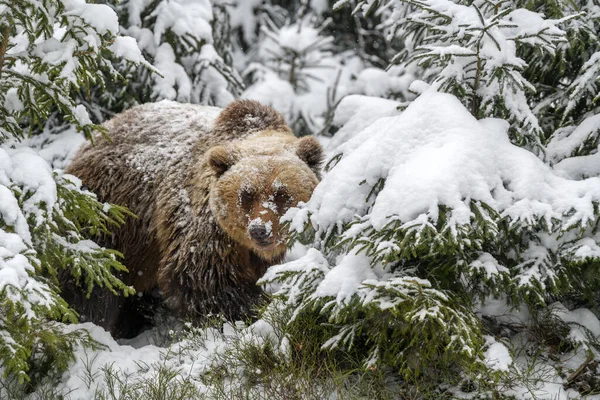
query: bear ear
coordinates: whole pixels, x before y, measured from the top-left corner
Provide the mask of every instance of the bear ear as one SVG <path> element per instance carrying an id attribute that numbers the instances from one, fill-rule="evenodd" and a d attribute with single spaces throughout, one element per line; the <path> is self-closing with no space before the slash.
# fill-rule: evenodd
<path id="1" fill-rule="evenodd" d="M 215 172 L 217 176 L 220 176 L 228 170 L 231 166 L 235 164 L 236 158 L 233 150 L 227 148 L 223 146 L 215 146 L 208 151 L 207 156 L 208 164 Z"/>
<path id="2" fill-rule="evenodd" d="M 315 173 L 320 178 L 320 171 L 324 156 L 322 147 L 319 143 L 314 137 L 310 136 L 306 136 L 298 140 L 296 151 L 297 156 L 307 164 Z"/>

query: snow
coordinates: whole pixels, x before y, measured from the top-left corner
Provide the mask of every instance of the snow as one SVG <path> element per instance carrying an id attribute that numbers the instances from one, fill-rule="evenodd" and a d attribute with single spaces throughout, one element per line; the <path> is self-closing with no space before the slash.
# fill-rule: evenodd
<path id="1" fill-rule="evenodd" d="M 68 75 L 73 72 L 75 60 L 73 58 L 73 53 L 77 47 L 77 42 L 73 39 L 62 42 L 53 37 L 48 39 L 37 44 L 32 52 L 41 58 L 45 63 L 54 64 L 66 63 L 67 64 L 63 69 L 62 76 Z"/>
<path id="2" fill-rule="evenodd" d="M 25 107 L 19 97 L 18 93 L 17 88 L 9 88 L 6 93 L 5 101 L 5 107 L 9 112 L 20 111 Z"/>
<path id="3" fill-rule="evenodd" d="M 600 201 L 600 178 L 573 181 L 559 176 L 549 167 L 531 153 L 510 143 L 506 134 L 508 124 L 499 120 L 476 121 L 455 97 L 430 90 L 418 98 L 399 116 L 378 119 L 336 150 L 344 156 L 317 187 L 312 198 L 305 207 L 315 228 L 321 230 L 333 225 L 352 221 L 356 215 L 366 215 L 361 221 L 379 230 L 393 218 L 408 223 L 424 216 L 436 221 L 438 205 L 442 204 L 452 208 L 453 225 L 470 223 L 469 201 L 484 201 L 512 221 L 539 219 L 563 218 L 574 208 L 570 223 L 586 222 L 593 218 L 593 201 Z M 363 201 L 379 179 L 385 179 L 385 185 L 373 203 Z M 296 221 L 292 212 L 286 216 L 297 227 L 305 221 Z M 306 213 L 300 213 L 298 218 L 305 218 Z"/>
<path id="4" fill-rule="evenodd" d="M 280 47 L 297 53 L 302 53 L 311 47 L 322 46 L 326 48 L 332 43 L 333 39 L 332 37 L 320 37 L 320 31 L 309 26 L 304 26 L 300 29 L 292 25 L 282 27 L 279 31 L 276 39 Z M 314 60 L 309 53 L 308 62 L 313 62 Z"/>
<path id="5" fill-rule="evenodd" d="M 150 16 L 156 17 L 156 21 L 154 25 L 154 40 L 157 45 L 163 42 L 162 37 L 167 30 L 171 30 L 178 36 L 189 35 L 212 44 L 212 29 L 209 22 L 213 19 L 212 6 L 208 0 L 172 0 L 160 2 Z"/>
<path id="6" fill-rule="evenodd" d="M 13 193 L 6 185 L 0 185 L 0 204 L 2 204 L 2 208 L 0 210 L 0 214 L 4 222 L 13 228 L 19 241 L 23 240 L 24 243 L 31 244 L 31 236 L 25 217 L 21 211 L 18 202 Z M 11 251 L 18 253 L 24 250 L 25 246 L 23 243 L 23 247 L 19 246 L 16 250 L 13 246 L 8 247 L 14 249 Z"/>
<path id="7" fill-rule="evenodd" d="M 371 280 L 378 281 L 385 274 L 381 266 L 374 268 L 365 268 L 369 263 L 368 256 L 351 253 L 342 258 L 335 267 L 330 270 L 318 286 L 314 294 L 317 297 L 327 297 L 331 296 L 335 297 L 337 303 L 344 303 L 348 302 L 361 286 L 363 282 Z"/>
<path id="8" fill-rule="evenodd" d="M 9 218 L 7 224 L 15 228 L 16 233 L 12 233 L 0 228 L 0 292 L 4 292 L 8 300 L 23 307 L 24 313 L 22 317 L 26 319 L 38 318 L 32 310 L 33 305 L 37 306 L 48 307 L 54 302 L 50 295 L 50 289 L 47 284 L 33 279 L 29 275 L 35 271 L 35 263 L 32 259 L 31 243 L 30 234 L 23 215 L 12 192 L 4 186 L 0 184 L 0 215 L 4 218 Z"/>
<path id="9" fill-rule="evenodd" d="M 285 116 L 286 116 L 288 121 L 294 118 L 298 112 L 294 100 L 295 95 L 293 87 L 289 82 L 282 79 L 272 72 L 260 69 L 256 71 L 259 77 L 259 82 L 248 87 L 242 95 L 242 98 L 250 99 L 258 101 L 264 104 L 270 105 Z M 247 73 L 254 72 L 252 64 L 246 72 Z"/>
<path id="10" fill-rule="evenodd" d="M 49 164 L 60 156 L 61 151 L 65 156 L 73 151 L 73 147 L 79 140 L 72 140 L 75 134 L 72 130 L 57 136 L 57 142 L 64 141 L 61 145 L 48 146 L 45 150 L 45 154 L 52 154 L 47 161 L 33 149 L 34 143 L 42 143 L 48 136 L 42 135 L 33 138 L 30 143 L 9 143 L 0 148 L 0 216 L 4 226 L 0 231 L 0 291 L 6 291 L 7 299 L 23 308 L 25 318 L 40 318 L 32 308 L 34 306 L 47 308 L 55 302 L 49 286 L 41 280 L 33 279 L 30 275 L 37 270 L 39 263 L 38 256 L 32 246 L 32 228 L 51 222 L 52 211 L 58 200 L 56 183 L 54 175 L 54 171 Z M 68 244 L 81 251 L 96 245 L 88 241 Z M 21 198 L 20 191 L 27 195 Z M 32 225 L 30 229 L 28 219 Z M 66 137 L 70 138 L 64 143 Z"/>
<path id="11" fill-rule="evenodd" d="M 484 251 L 476 260 L 471 263 L 471 267 L 475 269 L 480 269 L 485 271 L 486 277 L 489 278 L 502 272 L 508 272 L 508 269 L 500 264 L 492 255 Z"/>
<path id="12" fill-rule="evenodd" d="M 282 271 L 290 273 L 305 273 L 305 275 L 299 275 L 295 286 L 288 288 L 279 287 L 273 295 L 286 294 L 288 304 L 297 304 L 301 299 L 301 294 L 307 285 L 312 286 L 314 283 L 307 276 L 313 273 L 323 276 L 330 271 L 329 263 L 322 253 L 311 247 L 304 255 L 297 259 L 288 262 L 279 266 L 273 266 L 268 269 L 263 277 L 256 284 L 263 285 L 269 284 L 276 281 L 278 274 Z"/>
<path id="13" fill-rule="evenodd" d="M 530 323 L 531 319 L 531 315 L 526 307 L 519 307 L 515 308 L 507 303 L 506 299 L 502 298 L 492 298 L 486 300 L 484 304 L 481 304 L 476 307 L 476 312 L 482 316 L 493 318 L 499 322 L 508 325 L 514 324 L 515 325 L 522 325 L 524 326 Z"/>
<path id="14" fill-rule="evenodd" d="M 600 337 L 600 321 L 594 313 L 588 309 L 584 308 L 569 310 L 560 302 L 557 302 L 550 305 L 550 309 L 554 312 L 556 316 L 569 325 L 571 330 L 570 334 L 570 338 L 577 342 L 586 343 L 587 341 L 587 336 L 586 329 L 592 336 L 597 338 Z"/>
<path id="15" fill-rule="evenodd" d="M 488 367 L 494 370 L 504 371 L 508 371 L 511 364 L 512 364 L 513 360 L 507 348 L 503 343 L 497 342 L 495 338 L 491 336 L 486 335 L 484 338 L 488 347 L 485 352 L 485 361 Z"/>
<path id="16" fill-rule="evenodd" d="M 85 22 L 93 27 L 101 34 L 109 33 L 116 34 L 119 30 L 118 18 L 116 14 L 109 6 L 101 4 L 90 4 L 83 0 L 63 0 L 66 15 L 70 15 L 77 16 L 83 19 Z"/>
<path id="17" fill-rule="evenodd" d="M 50 133 L 47 131 L 35 136 L 31 137 L 27 141 L 15 146 L 24 146 L 33 148 L 39 156 L 55 169 L 63 170 L 71 161 L 80 147 L 86 140 L 82 134 L 76 131 L 75 127 L 71 126 L 60 133 Z M 78 182 L 78 178 L 72 177 L 70 179 L 76 179 Z"/>
<path id="18" fill-rule="evenodd" d="M 92 122 L 86 109 L 83 105 L 79 104 L 74 108 L 73 113 L 77 121 L 77 123 L 83 126 L 85 125 L 92 124 Z"/>
<path id="19" fill-rule="evenodd" d="M 574 257 L 579 260 L 584 260 L 588 258 L 600 258 L 600 234 L 596 234 L 594 238 L 586 237 L 588 238 L 583 238 L 576 242 L 574 246 Z"/>
<path id="20" fill-rule="evenodd" d="M 587 93 L 593 97 L 597 95 L 596 85 L 590 84 L 590 82 L 596 81 L 600 70 L 600 52 L 596 52 L 590 56 L 581 68 L 581 74 L 572 82 L 570 84 L 567 91 L 568 95 L 565 110 L 563 113 L 563 120 L 566 119 L 567 115 L 572 111 Z M 564 101 L 566 99 L 560 99 Z"/>
<path id="21" fill-rule="evenodd" d="M 408 100 L 414 98 L 410 94 L 407 89 L 416 77 L 410 72 L 398 67 L 392 67 L 388 70 L 384 70 L 377 68 L 369 67 L 360 71 L 356 79 L 354 91 L 358 93 L 363 93 L 368 96 L 379 97 L 383 99 L 399 95 Z"/>
<path id="22" fill-rule="evenodd" d="M 27 216 L 32 215 L 38 224 L 44 220 L 46 211 L 51 209 L 57 199 L 56 186 L 52 175 L 52 171 L 46 161 L 32 151 L 26 148 L 16 149 L 0 149 L 0 163 L 4 166 L 3 171 L 0 177 L 0 184 L 8 188 L 14 185 L 32 193 L 23 203 L 20 207 Z M 26 229 L 24 225 L 16 227 L 19 234 L 26 238 L 30 236 L 23 231 Z M 41 204 L 45 205 L 45 209 L 39 206 Z M 7 202 L 5 207 L 10 206 Z"/>
<path id="23" fill-rule="evenodd" d="M 564 172 L 566 176 L 572 179 L 581 179 L 600 175 L 600 152 L 589 155 L 566 158 L 553 166 L 559 172 Z"/>
<path id="24" fill-rule="evenodd" d="M 137 348 L 127 345 L 119 345 L 105 330 L 90 323 L 71 325 L 64 327 L 69 331 L 84 329 L 88 331 L 94 339 L 103 344 L 105 348 L 93 352 L 88 349 L 78 347 L 75 354 L 76 361 L 62 377 L 58 388 L 61 393 L 69 393 L 69 398 L 73 400 L 87 400 L 95 397 L 98 390 L 107 390 L 102 379 L 104 375 L 103 370 L 108 367 L 115 368 L 117 372 L 127 374 L 135 374 L 136 379 L 154 379 L 158 369 L 162 367 L 173 368 L 181 374 L 181 379 L 186 377 L 200 374 L 208 369 L 212 363 L 209 357 L 223 346 L 224 340 L 219 338 L 220 334 L 214 330 L 208 330 L 203 344 L 206 348 L 191 352 L 192 344 L 185 340 L 174 345 L 169 349 L 150 344 Z M 167 357 L 168 353 L 180 355 L 177 357 Z"/>
<path id="25" fill-rule="evenodd" d="M 144 332 L 138 338 L 117 342 L 103 329 L 90 323 L 78 324 L 64 326 L 64 331 L 85 330 L 102 345 L 95 350 L 76 346 L 75 361 L 62 376 L 56 388 L 58 393 L 67 393 L 70 400 L 87 400 L 96 397 L 99 392 L 108 392 L 112 396 L 119 396 L 120 385 L 109 386 L 105 377 L 109 370 L 127 379 L 129 389 L 140 383 L 144 385 L 155 384 L 160 370 L 174 370 L 178 374 L 172 382 L 175 386 L 185 381 L 191 384 L 200 392 L 210 397 L 217 390 L 202 378 L 218 369 L 231 367 L 222 365 L 224 360 L 221 356 L 226 352 L 231 350 L 232 342 L 245 343 L 261 347 L 269 343 L 283 356 L 289 355 L 289 343 L 285 339 L 279 342 L 270 323 L 260 320 L 247 327 L 241 322 L 223 324 L 222 327 L 208 328 L 192 328 L 190 324 L 167 333 L 159 332 L 159 328 Z M 225 382 L 225 389 L 234 388 L 241 383 L 236 380 Z M 167 342 L 160 345 L 154 344 L 160 336 Z M 242 374 L 243 370 L 236 370 L 233 374 Z"/>
<path id="26" fill-rule="evenodd" d="M 587 118 L 576 127 L 566 127 L 559 130 L 555 133 L 548 144 L 546 149 L 548 159 L 553 162 L 557 162 L 569 157 L 581 146 L 584 140 L 594 133 L 599 135 L 598 131 L 600 131 L 600 114 L 598 114 Z"/>
<path id="27" fill-rule="evenodd" d="M 336 109 L 334 116 L 333 123 L 336 126 L 341 127 L 335 134 L 328 145 L 328 151 L 333 151 L 342 144 L 348 141 L 365 128 L 380 118 L 401 114 L 398 110 L 400 103 L 391 100 L 361 95 L 350 95 L 343 98 Z"/>
<path id="28" fill-rule="evenodd" d="M 258 19 L 254 12 L 254 10 L 262 4 L 262 0 L 234 0 L 227 2 L 231 4 L 228 8 L 228 12 L 230 16 L 230 21 L 232 28 L 241 27 L 244 39 L 248 43 L 253 43 L 256 39 L 256 34 Z"/>
<path id="29" fill-rule="evenodd" d="M 202 48 L 198 56 L 197 61 L 200 66 L 199 68 L 202 72 L 202 81 L 205 82 L 205 86 L 200 85 L 196 85 L 192 92 L 194 94 L 193 98 L 198 98 L 202 104 L 207 104 L 212 103 L 220 107 L 224 107 L 235 99 L 229 88 L 229 82 L 213 65 L 225 65 L 212 44 L 205 44 Z"/>
<path id="30" fill-rule="evenodd" d="M 156 83 L 153 87 L 153 96 L 160 99 L 177 100 L 183 102 L 189 102 L 192 83 L 186 71 L 183 66 L 176 62 L 175 54 L 170 44 L 166 43 L 162 43 L 156 50 L 154 65 L 161 72 L 162 77 L 156 79 Z"/>
<path id="31" fill-rule="evenodd" d="M 237 72 L 229 68 L 213 47 L 213 38 L 212 23 L 215 18 L 210 0 L 175 0 L 152 3 L 146 0 L 131 0 L 120 5 L 128 15 L 129 25 L 121 28 L 121 33 L 132 37 L 153 66 L 156 73 L 142 79 L 147 79 L 152 92 L 151 98 L 155 101 L 166 99 L 194 103 L 217 105 L 223 107 L 233 100 L 229 81 L 239 80 Z M 140 60 L 140 55 L 135 49 L 131 40 L 125 37 L 116 44 L 116 52 L 134 60 Z M 149 19 L 141 18 L 146 12 L 156 19 L 153 25 L 148 23 Z"/>
<path id="32" fill-rule="evenodd" d="M 116 57 L 123 58 L 131 61 L 135 63 L 139 63 L 150 69 L 155 69 L 145 59 L 142 54 L 140 49 L 136 41 L 133 37 L 125 36 L 119 36 L 115 38 L 113 43 L 109 46 L 109 50 L 113 52 Z"/>

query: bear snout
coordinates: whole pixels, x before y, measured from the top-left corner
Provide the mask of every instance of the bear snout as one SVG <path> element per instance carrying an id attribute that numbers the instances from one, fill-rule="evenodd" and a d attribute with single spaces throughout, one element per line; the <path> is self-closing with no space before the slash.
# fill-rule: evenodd
<path id="1" fill-rule="evenodd" d="M 260 247 L 268 247 L 272 245 L 274 241 L 272 229 L 272 222 L 269 221 L 265 223 L 261 218 L 256 218 L 251 220 L 248 226 L 248 234 L 252 241 Z"/>
<path id="2" fill-rule="evenodd" d="M 266 226 L 262 225 L 254 225 L 249 228 L 249 233 L 251 238 L 256 241 L 259 242 L 266 242 L 270 235 L 267 231 Z"/>

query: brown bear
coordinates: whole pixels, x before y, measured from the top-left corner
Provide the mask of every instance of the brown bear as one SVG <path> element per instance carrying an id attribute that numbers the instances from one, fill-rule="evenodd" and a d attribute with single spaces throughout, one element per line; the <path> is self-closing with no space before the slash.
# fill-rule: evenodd
<path id="1" fill-rule="evenodd" d="M 94 144 L 83 145 L 66 172 L 76 176 L 103 201 L 126 206 L 137 216 L 115 231 L 111 238 L 102 238 L 102 244 L 124 253 L 124 263 L 129 271 L 120 278 L 143 297 L 158 290 L 168 307 L 181 316 L 201 317 L 215 312 L 231 319 L 244 317 L 261 293 L 256 283 L 268 266 L 280 262 L 286 250 L 286 235 L 279 221 L 287 209 L 309 199 L 319 180 L 323 149 L 313 137 L 296 138 L 279 112 L 252 100 L 237 100 L 224 109 L 165 101 L 137 106 L 115 117 L 104 124 L 108 131 L 108 138 L 98 135 Z M 129 301 L 111 294 L 105 289 L 95 288 L 88 300 L 72 280 L 64 284 L 64 296 L 81 315 L 83 320 L 92 320 L 121 338 L 139 333 L 141 322 L 135 296 Z"/>

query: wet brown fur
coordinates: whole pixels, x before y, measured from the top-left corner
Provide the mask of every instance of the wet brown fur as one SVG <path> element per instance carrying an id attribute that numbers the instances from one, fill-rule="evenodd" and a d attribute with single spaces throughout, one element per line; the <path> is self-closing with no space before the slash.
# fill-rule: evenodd
<path id="1" fill-rule="evenodd" d="M 88 144 L 81 149 L 66 172 L 75 175 L 104 201 L 127 206 L 138 218 L 127 223 L 102 243 L 124 253 L 124 262 L 130 271 L 121 278 L 143 295 L 158 287 L 169 306 L 183 316 L 201 317 L 211 313 L 220 313 L 231 319 L 244 316 L 261 292 L 255 283 L 264 273 L 267 267 L 281 261 L 285 251 L 285 234 L 279 224 L 279 218 L 285 210 L 301 201 L 307 201 L 318 181 L 322 150 L 314 138 L 296 139 L 281 115 L 271 108 L 254 101 L 238 100 L 225 109 L 167 102 L 138 106 L 117 116 L 105 124 L 109 131 L 110 140 L 98 136 L 94 145 Z M 116 301 L 99 289 L 94 289 L 90 301 L 83 298 L 72 283 L 65 286 L 65 296 L 87 318 L 104 326 L 117 336 L 131 336 L 133 319 L 120 311 L 128 308 L 121 299 Z M 262 248 L 252 241 L 247 231 L 250 221 L 272 224 L 272 248 Z M 252 191 L 251 200 L 247 199 L 245 189 Z"/>

